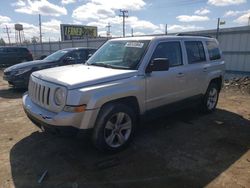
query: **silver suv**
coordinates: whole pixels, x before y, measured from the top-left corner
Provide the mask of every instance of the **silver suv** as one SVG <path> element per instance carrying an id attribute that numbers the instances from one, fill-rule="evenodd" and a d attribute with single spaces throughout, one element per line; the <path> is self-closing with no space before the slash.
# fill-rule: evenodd
<path id="1" fill-rule="evenodd" d="M 117 151 L 127 146 L 134 134 L 136 126 L 145 114 L 148 116 L 161 107 L 167 107 L 172 104 L 185 104 L 181 102 L 192 101 L 200 102 L 203 111 L 212 112 L 216 107 L 220 90 L 222 86 L 225 65 L 221 56 L 221 52 L 215 39 L 207 37 L 187 36 L 154 36 L 150 37 L 135 37 L 109 40 L 89 59 L 85 65 L 71 65 L 39 71 L 32 73 L 30 79 L 28 92 L 23 96 L 23 106 L 27 115 L 37 126 L 43 130 L 59 133 L 76 134 L 86 133 L 91 136 L 94 144 L 97 148 L 106 151 Z"/>

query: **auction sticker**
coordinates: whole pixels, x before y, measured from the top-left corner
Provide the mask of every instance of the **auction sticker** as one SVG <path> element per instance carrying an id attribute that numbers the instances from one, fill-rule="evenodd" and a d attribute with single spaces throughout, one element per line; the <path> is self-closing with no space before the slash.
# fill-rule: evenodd
<path id="1" fill-rule="evenodd" d="M 138 48 L 142 48 L 144 44 L 145 43 L 137 42 L 127 42 L 125 46 L 126 47 L 131 47 Z"/>

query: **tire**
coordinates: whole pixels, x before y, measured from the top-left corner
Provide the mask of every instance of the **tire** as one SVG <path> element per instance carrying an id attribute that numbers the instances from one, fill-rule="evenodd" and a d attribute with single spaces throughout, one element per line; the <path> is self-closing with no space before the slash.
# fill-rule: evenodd
<path id="1" fill-rule="evenodd" d="M 213 112 L 216 108 L 218 101 L 219 96 L 219 92 L 218 85 L 214 83 L 210 83 L 206 92 L 205 96 L 203 97 L 202 106 L 202 111 L 206 113 L 209 113 Z"/>
<path id="2" fill-rule="evenodd" d="M 117 103 L 111 103 L 113 104 L 108 104 L 103 107 L 102 108 L 98 116 L 94 129 L 92 139 L 93 143 L 95 147 L 104 152 L 117 152 L 123 149 L 128 146 L 132 139 L 134 135 L 135 131 L 136 119 L 136 115 L 134 111 L 129 107 L 123 104 Z"/>

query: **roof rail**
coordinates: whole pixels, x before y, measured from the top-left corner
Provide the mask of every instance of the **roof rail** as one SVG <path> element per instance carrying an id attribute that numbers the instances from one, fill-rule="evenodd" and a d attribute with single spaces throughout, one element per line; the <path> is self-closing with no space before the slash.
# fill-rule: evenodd
<path id="1" fill-rule="evenodd" d="M 189 34 L 181 33 L 177 33 L 176 36 L 197 36 L 204 37 L 213 38 L 213 37 L 208 35 L 194 34 Z"/>

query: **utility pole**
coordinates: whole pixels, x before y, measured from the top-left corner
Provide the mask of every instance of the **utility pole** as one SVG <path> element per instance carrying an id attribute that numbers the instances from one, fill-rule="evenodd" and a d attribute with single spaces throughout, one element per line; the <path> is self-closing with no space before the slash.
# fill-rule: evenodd
<path id="1" fill-rule="evenodd" d="M 134 34 L 133 28 L 131 28 L 131 34 L 132 38 L 134 36 L 133 32 Z"/>
<path id="2" fill-rule="evenodd" d="M 41 23 L 41 15 L 39 13 L 39 31 L 40 43 L 42 43 L 42 36 Z"/>
<path id="3" fill-rule="evenodd" d="M 217 25 L 216 39 L 218 39 L 219 31 L 220 22 L 220 18 L 218 18 Z"/>
<path id="4" fill-rule="evenodd" d="M 165 35 L 169 34 L 168 33 L 168 25 L 166 23 L 165 28 Z"/>
<path id="5" fill-rule="evenodd" d="M 129 17 L 128 16 L 128 10 L 120 9 L 120 13 L 122 13 L 118 16 L 123 17 L 123 37 L 125 37 L 125 18 Z"/>
<path id="6" fill-rule="evenodd" d="M 9 33 L 11 33 L 10 29 L 6 24 L 5 27 L 5 33 L 7 33 L 8 40 L 9 42 L 9 46 L 11 43 L 10 42 L 10 38 Z"/>
<path id="7" fill-rule="evenodd" d="M 107 37 L 110 37 L 111 35 L 111 26 L 109 22 L 107 26 L 106 25 L 107 29 Z"/>

